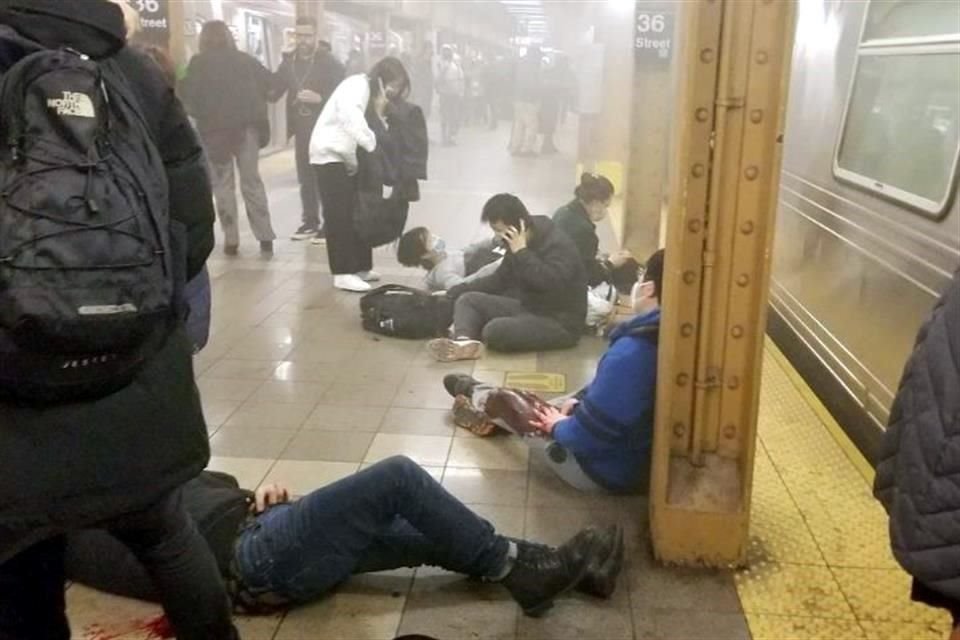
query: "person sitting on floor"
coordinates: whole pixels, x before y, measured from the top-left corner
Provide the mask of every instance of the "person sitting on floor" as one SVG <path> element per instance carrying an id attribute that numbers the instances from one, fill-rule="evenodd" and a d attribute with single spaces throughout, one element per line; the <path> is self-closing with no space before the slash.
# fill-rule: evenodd
<path id="1" fill-rule="evenodd" d="M 503 585 L 528 616 L 542 615 L 558 596 L 574 588 L 597 597 L 610 598 L 623 562 L 623 533 L 621 527 L 585 528 L 559 548 L 506 537 L 449 493 L 432 476 L 407 457 L 397 455 L 291 502 L 287 489 L 273 483 L 254 492 L 241 489 L 231 475 L 205 471 L 183 488 L 184 503 L 211 548 L 225 577 L 236 611 L 255 614 L 269 613 L 317 599 L 355 574 L 430 564 Z M 157 594 L 144 567 L 116 538 L 101 530 L 87 530 L 67 537 L 66 568 L 68 579 L 117 595 L 155 601 Z"/>
<path id="2" fill-rule="evenodd" d="M 632 295 L 635 317 L 617 327 L 611 334 L 610 346 L 598 363 L 594 380 L 574 396 L 549 404 L 527 394 L 512 393 L 509 399 L 518 409 L 513 415 L 532 414 L 527 430 L 493 415 L 488 401 L 499 389 L 462 374 L 450 374 L 444 378 L 444 386 L 455 399 L 455 422 L 484 434 L 489 423 L 518 433 L 544 463 L 568 484 L 582 490 L 630 493 L 644 489 L 649 472 L 649 459 L 652 445 L 657 366 L 657 350 L 664 252 L 658 249 L 647 261 L 642 280 L 635 284 Z"/>
<path id="3" fill-rule="evenodd" d="M 461 250 L 453 250 L 447 249 L 443 239 L 433 234 L 425 227 L 417 227 L 405 233 L 400 239 L 397 250 L 397 258 L 401 265 L 408 267 L 421 267 L 426 270 L 425 283 L 426 288 L 432 291 L 445 291 L 457 285 L 491 275 L 499 266 L 503 256 L 503 250 L 498 247 L 494 238 L 474 243 Z"/>
<path id="4" fill-rule="evenodd" d="M 585 172 L 574 192 L 575 198 L 554 213 L 553 220 L 556 226 L 569 236 L 576 246 L 588 276 L 588 299 L 587 326 L 603 328 L 617 303 L 618 293 L 628 294 L 637 277 L 638 264 L 627 250 L 621 250 L 608 255 L 598 253 L 599 239 L 595 225 L 606 217 L 615 191 L 612 182 L 604 176 Z M 622 284 L 626 280 L 626 292 L 622 291 Z"/>
<path id="5" fill-rule="evenodd" d="M 568 348 L 576 345 L 585 326 L 586 308 L 586 273 L 573 242 L 546 216 L 531 216 L 520 199 L 511 194 L 501 193 L 490 198 L 484 206 L 481 217 L 505 243 L 508 252 L 500 266 L 492 275 L 448 289 L 448 296 L 455 301 L 454 308 L 453 338 L 439 338 L 428 343 L 428 350 L 438 361 L 449 361 L 480 358 L 484 344 L 493 350 L 506 352 L 533 351 Z"/>

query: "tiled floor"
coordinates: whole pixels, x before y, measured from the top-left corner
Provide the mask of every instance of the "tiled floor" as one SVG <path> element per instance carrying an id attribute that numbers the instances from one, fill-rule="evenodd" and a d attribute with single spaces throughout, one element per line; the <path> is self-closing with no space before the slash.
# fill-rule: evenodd
<path id="1" fill-rule="evenodd" d="M 209 467 L 234 474 L 245 487 L 280 480 L 300 495 L 391 455 L 404 454 L 419 462 L 450 491 L 506 533 L 557 544 L 586 524 L 620 522 L 628 531 L 628 561 L 615 597 L 605 603 L 577 595 L 563 598 L 545 619 L 526 619 L 503 589 L 430 568 L 356 577 L 325 599 L 282 616 L 238 620 L 247 640 L 386 640 L 399 633 L 427 633 L 443 640 L 480 639 L 612 640 L 790 638 L 939 638 L 945 634 L 944 617 L 906 602 L 907 582 L 887 553 L 884 516 L 870 498 L 868 486 L 799 395 L 781 361 L 771 355 L 766 361 L 752 526 L 751 571 L 737 574 L 656 567 L 648 551 L 647 505 L 644 499 L 577 494 L 529 459 L 523 445 L 508 436 L 482 440 L 452 426 L 440 378 L 450 370 L 471 371 L 486 381 L 501 382 L 506 371 L 564 372 L 570 388 L 586 381 L 604 344 L 587 338 L 574 350 L 553 354 L 491 357 L 465 365 L 438 365 L 428 358 L 421 343 L 381 339 L 360 330 L 356 296 L 332 290 L 323 248 L 283 240 L 297 226 L 296 189 L 290 154 L 280 154 L 263 162 L 280 239 L 273 260 L 256 257 L 251 236 L 244 234 L 241 258 L 211 258 L 215 307 L 212 339 L 195 361 L 214 453 Z M 465 130 L 458 150 L 435 148 L 423 201 L 413 207 L 410 225 L 428 224 L 456 247 L 481 235 L 478 213 L 484 199 L 497 189 L 517 192 L 539 212 L 566 201 L 574 174 L 572 157 L 512 161 L 504 154 L 505 130 L 494 134 Z M 75 585 L 67 593 L 75 638 L 149 638 L 145 625 L 159 613 L 155 606 L 109 597 Z M 384 251 L 377 251 L 376 264 L 388 281 L 414 282 L 415 274 L 398 266 Z"/>

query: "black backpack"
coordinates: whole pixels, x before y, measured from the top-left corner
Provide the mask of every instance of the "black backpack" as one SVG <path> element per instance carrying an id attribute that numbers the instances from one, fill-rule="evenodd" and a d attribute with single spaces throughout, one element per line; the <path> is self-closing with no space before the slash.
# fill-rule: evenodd
<path id="1" fill-rule="evenodd" d="M 360 306 L 363 328 L 368 331 L 393 337 L 416 339 L 430 338 L 445 335 L 453 319 L 453 305 L 451 300 L 445 296 L 435 296 L 426 291 L 401 285 L 389 284 L 377 288 L 361 297 Z"/>
<path id="2" fill-rule="evenodd" d="M 174 259 L 164 166 L 136 100 L 120 70 L 110 61 L 96 62 L 72 50 L 43 50 L 28 54 L 6 70 L 0 83 L 0 395 L 26 400 L 63 401 L 106 394 L 123 387 L 170 332 L 181 309 L 177 302 L 186 264 Z"/>

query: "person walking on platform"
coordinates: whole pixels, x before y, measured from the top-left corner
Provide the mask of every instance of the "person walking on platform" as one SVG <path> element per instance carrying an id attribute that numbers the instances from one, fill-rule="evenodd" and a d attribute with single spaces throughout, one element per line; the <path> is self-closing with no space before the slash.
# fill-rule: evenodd
<path id="1" fill-rule="evenodd" d="M 535 156 L 539 125 L 539 113 L 542 97 L 541 50 L 537 47 L 531 47 L 517 63 L 514 81 L 514 101 L 513 126 L 508 147 L 512 156 Z"/>
<path id="2" fill-rule="evenodd" d="M 332 94 L 323 109 L 312 134 L 310 144 L 310 159 L 316 171 L 320 196 L 326 220 L 328 260 L 335 287 L 345 291 L 362 292 L 372 289 L 368 282 L 379 280 L 379 274 L 372 270 L 372 248 L 362 241 L 355 227 L 358 164 L 357 155 L 358 146 L 371 153 L 377 147 L 377 139 L 367 122 L 367 110 L 372 110 L 372 116 L 384 121 L 388 100 L 409 94 L 410 82 L 406 69 L 397 58 L 387 57 L 378 62 L 367 74 L 356 74 L 345 79 Z"/>
<path id="3" fill-rule="evenodd" d="M 272 97 L 275 101 L 286 92 L 287 139 L 294 137 L 297 177 L 300 187 L 302 214 L 302 224 L 292 236 L 294 241 L 325 237 L 320 211 L 320 205 L 315 174 L 310 166 L 309 145 L 311 134 L 324 105 L 344 77 L 346 69 L 333 55 L 317 44 L 316 19 L 303 15 L 297 19 L 295 28 L 296 46 L 292 52 L 285 53 L 277 74 L 280 89 Z"/>
<path id="4" fill-rule="evenodd" d="M 950 611 L 953 619 L 952 640 L 960 640 L 960 273 L 959 269 L 919 332 L 911 355 L 906 364 L 894 401 L 878 458 L 874 494 L 890 515 L 889 530 L 893 554 L 906 571 L 913 576 L 912 600 Z"/>
<path id="5" fill-rule="evenodd" d="M 240 185 L 250 226 L 263 254 L 272 254 L 275 235 L 271 222 L 267 194 L 259 172 L 259 149 L 269 144 L 270 135 L 266 101 L 274 87 L 273 74 L 252 56 L 238 50 L 229 27 L 222 21 L 215 20 L 204 23 L 199 39 L 199 53 L 191 59 L 180 89 L 189 113 L 195 118 L 210 161 L 218 216 L 225 236 L 224 253 L 237 256 L 239 245 L 238 209 L 236 194 L 235 169 L 239 173 Z"/>
<path id="6" fill-rule="evenodd" d="M 209 445 L 192 367 L 192 346 L 180 322 L 170 321 L 157 321 L 150 349 L 120 350 L 103 356 L 66 360 L 76 379 L 67 376 L 52 355 L 12 341 L 8 317 L 0 321 L 0 462 L 4 478 L 0 485 L 0 638 L 7 640 L 67 640 L 71 635 L 65 611 L 65 535 L 91 526 L 108 530 L 143 563 L 173 628 L 180 640 L 223 640 L 235 638 L 225 586 L 215 560 L 184 509 L 178 487 L 201 472 L 209 461 Z M 185 243 L 173 241 L 169 266 L 185 280 L 200 274 L 213 245 L 213 201 L 201 147 L 174 90 L 148 55 L 125 45 L 125 28 L 121 8 L 105 0 L 6 0 L 0 3 L 0 72 L 8 89 L 27 86 L 35 107 L 3 108 L 0 124 L 6 131 L 13 118 L 30 115 L 33 126 L 58 123 L 42 132 L 46 149 L 75 154 L 69 143 L 88 145 L 93 131 L 110 141 L 114 154 L 93 159 L 110 170 L 87 173 L 88 201 L 72 194 L 83 193 L 84 178 L 45 180 L 43 171 L 31 175 L 32 219 L 48 230 L 66 201 L 106 222 L 138 220 L 147 224 L 145 208 L 123 207 L 115 194 L 132 179 L 146 201 L 166 207 L 150 219 L 170 225 L 156 230 L 158 238 L 174 238 L 172 219 L 184 232 Z M 18 294 L 9 284 L 12 279 L 32 278 L 32 300 L 62 299 L 68 292 L 40 286 L 45 278 L 88 278 L 93 285 L 81 294 L 92 298 L 117 292 L 116 282 L 135 276 L 145 299 L 151 286 L 172 282 L 149 277 L 147 267 L 123 262 L 132 249 L 119 232 L 107 251 L 90 240 L 109 231 L 92 224 L 88 234 L 36 234 L 29 259 L 40 255 L 121 261 L 96 275 L 84 276 L 53 267 L 44 276 L 0 267 L 0 289 L 5 309 Z M 63 81 L 71 73 L 50 110 L 35 98 L 54 87 L 27 80 L 28 64 L 56 59 L 70 70 L 43 75 L 43 82 Z M 107 121 L 108 112 L 132 143 L 128 148 L 94 123 Z M 89 393 L 66 396 L 65 383 L 82 380 L 90 386 Z M 15 187 L 4 200 L 0 217 L 12 220 Z M 48 387 L 44 397 L 25 398 L 26 386 Z M 62 309 L 47 315 L 47 322 L 72 318 Z M 47 166 L 63 179 L 73 167 Z M 121 162 L 132 168 L 125 181 L 117 169 Z M 2 229 L 6 251 L 13 223 Z M 46 152 L 34 143 L 29 155 L 42 157 Z M 99 331 L 86 340 L 103 340 L 104 320 Z M 4 162 L 4 175 L 20 170 Z M 70 197 L 43 198 L 44 192 Z M 75 342 L 79 336 L 54 335 Z M 103 78 L 99 91 L 88 89 Z M 58 349 L 50 339 L 44 349 Z"/>

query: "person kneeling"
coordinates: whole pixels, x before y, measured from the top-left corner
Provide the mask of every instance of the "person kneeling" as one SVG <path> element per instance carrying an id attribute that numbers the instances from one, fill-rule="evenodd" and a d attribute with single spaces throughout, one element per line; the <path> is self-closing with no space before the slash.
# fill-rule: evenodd
<path id="1" fill-rule="evenodd" d="M 528 615 L 539 616 L 552 606 L 554 598 L 574 588 L 599 597 L 611 596 L 623 561 L 623 533 L 619 527 L 585 528 L 558 549 L 504 536 L 444 489 L 435 479 L 409 458 L 397 455 L 291 502 L 287 489 L 273 484 L 252 492 L 238 488 L 235 479 L 225 474 L 205 472 L 184 487 L 185 505 L 198 524 L 226 578 L 235 609 L 245 613 L 268 613 L 317 599 L 354 574 L 429 565 L 502 584 Z M 109 532 L 96 530 L 67 536 L 66 568 L 68 579 L 114 594 L 153 601 L 157 597 L 145 568 Z"/>
<path id="2" fill-rule="evenodd" d="M 429 351 L 439 362 L 479 358 L 484 344 L 493 350 L 506 352 L 533 351 L 568 348 L 576 345 L 585 325 L 587 276 L 582 262 L 572 241 L 545 216 L 531 216 L 518 197 L 503 192 L 490 198 L 484 206 L 481 217 L 506 245 L 508 252 L 499 268 L 492 275 L 455 286 L 448 291 L 448 296 L 455 300 L 453 338 L 438 338 L 428 344 Z"/>
<path id="3" fill-rule="evenodd" d="M 610 346 L 599 362 L 594 380 L 573 397 L 560 400 L 559 408 L 529 394 L 485 385 L 466 375 L 450 374 L 444 378 L 444 386 L 454 398 L 455 422 L 481 434 L 488 433 L 490 424 L 518 433 L 549 468 L 570 485 L 582 490 L 630 493 L 645 489 L 652 443 L 657 369 L 657 351 L 664 252 L 660 249 L 647 261 L 643 279 L 634 285 L 632 296 L 635 317 L 617 327 L 611 334 Z"/>

